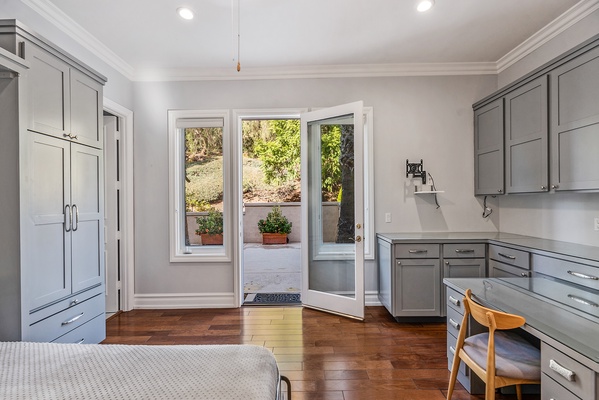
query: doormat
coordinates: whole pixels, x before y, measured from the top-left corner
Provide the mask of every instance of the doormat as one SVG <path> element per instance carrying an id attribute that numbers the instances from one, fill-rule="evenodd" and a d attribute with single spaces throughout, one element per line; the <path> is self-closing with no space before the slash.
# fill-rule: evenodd
<path id="1" fill-rule="evenodd" d="M 245 296 L 244 304 L 251 305 L 289 305 L 293 304 L 297 305 L 301 305 L 301 293 L 252 293 Z"/>

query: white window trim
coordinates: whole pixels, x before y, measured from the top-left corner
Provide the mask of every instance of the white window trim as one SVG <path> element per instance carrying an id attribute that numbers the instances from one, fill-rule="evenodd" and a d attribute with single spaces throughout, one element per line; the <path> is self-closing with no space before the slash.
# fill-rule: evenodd
<path id="1" fill-rule="evenodd" d="M 231 184 L 231 160 L 230 125 L 229 110 L 168 110 L 169 179 L 169 222 L 170 262 L 231 262 L 234 233 L 232 224 L 233 216 L 232 204 L 233 194 Z M 186 248 L 184 241 L 185 233 L 185 225 L 183 219 L 185 215 L 184 202 L 184 187 L 183 183 L 184 165 L 184 146 L 183 135 L 179 134 L 177 126 L 177 119 L 213 119 L 220 117 L 223 121 L 223 190 L 224 194 L 223 213 L 224 223 L 223 246 L 213 247 L 194 246 Z"/>

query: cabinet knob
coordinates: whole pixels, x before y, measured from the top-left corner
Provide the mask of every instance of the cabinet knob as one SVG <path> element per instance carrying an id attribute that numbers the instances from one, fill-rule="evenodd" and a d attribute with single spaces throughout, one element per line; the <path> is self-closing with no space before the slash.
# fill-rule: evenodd
<path id="1" fill-rule="evenodd" d="M 521 275 L 523 277 L 528 277 L 528 273 L 524 272 L 522 272 Z"/>
<path id="2" fill-rule="evenodd" d="M 551 189 L 558 189 L 559 187 L 559 185 L 551 185 Z"/>
<path id="3" fill-rule="evenodd" d="M 401 265 L 401 262 L 399 261 L 397 261 L 397 265 Z"/>
<path id="4" fill-rule="evenodd" d="M 548 188 L 546 186 L 542 185 L 540 187 L 541 190 L 545 190 Z"/>
<path id="5" fill-rule="evenodd" d="M 498 193 L 502 193 L 504 191 L 502 189 L 498 189 L 497 191 Z"/>
<path id="6" fill-rule="evenodd" d="M 446 261 L 445 263 L 448 267 L 449 265 L 449 261 Z"/>

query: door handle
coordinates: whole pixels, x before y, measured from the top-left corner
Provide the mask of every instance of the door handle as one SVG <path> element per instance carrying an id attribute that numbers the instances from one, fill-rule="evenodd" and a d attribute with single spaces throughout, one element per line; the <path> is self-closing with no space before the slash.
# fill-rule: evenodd
<path id="1" fill-rule="evenodd" d="M 355 240 L 357 242 L 361 242 L 362 239 L 361 236 L 357 236 Z"/>
<path id="2" fill-rule="evenodd" d="M 73 232 L 77 231 L 79 222 L 79 214 L 77 205 L 73 204 L 71 210 L 75 210 L 75 220 L 76 222 L 75 226 L 72 227 Z M 72 218 L 71 216 L 71 220 L 72 222 Z"/>
<path id="3" fill-rule="evenodd" d="M 64 212 L 65 210 L 64 220 L 65 230 L 66 232 L 70 232 L 72 227 L 72 210 L 70 206 L 69 205 L 65 205 Z M 69 217 L 69 221 L 67 224 L 67 214 Z"/>

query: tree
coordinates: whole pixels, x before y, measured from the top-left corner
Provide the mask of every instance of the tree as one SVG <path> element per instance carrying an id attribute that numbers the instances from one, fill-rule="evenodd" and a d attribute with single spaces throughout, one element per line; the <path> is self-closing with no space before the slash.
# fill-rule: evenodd
<path id="1" fill-rule="evenodd" d="M 278 184 L 299 179 L 300 175 L 300 124 L 299 120 L 268 120 L 269 130 L 272 135 L 272 140 L 267 140 L 260 138 L 255 140 L 253 149 L 262 162 L 262 166 L 265 182 L 269 184 L 274 183 Z"/>
<path id="2" fill-rule="evenodd" d="M 342 194 L 340 204 L 340 213 L 338 222 L 336 243 L 354 243 L 355 227 L 354 196 L 354 129 L 353 125 L 341 125 L 340 152 L 339 164 L 341 165 L 341 188 Z"/>

